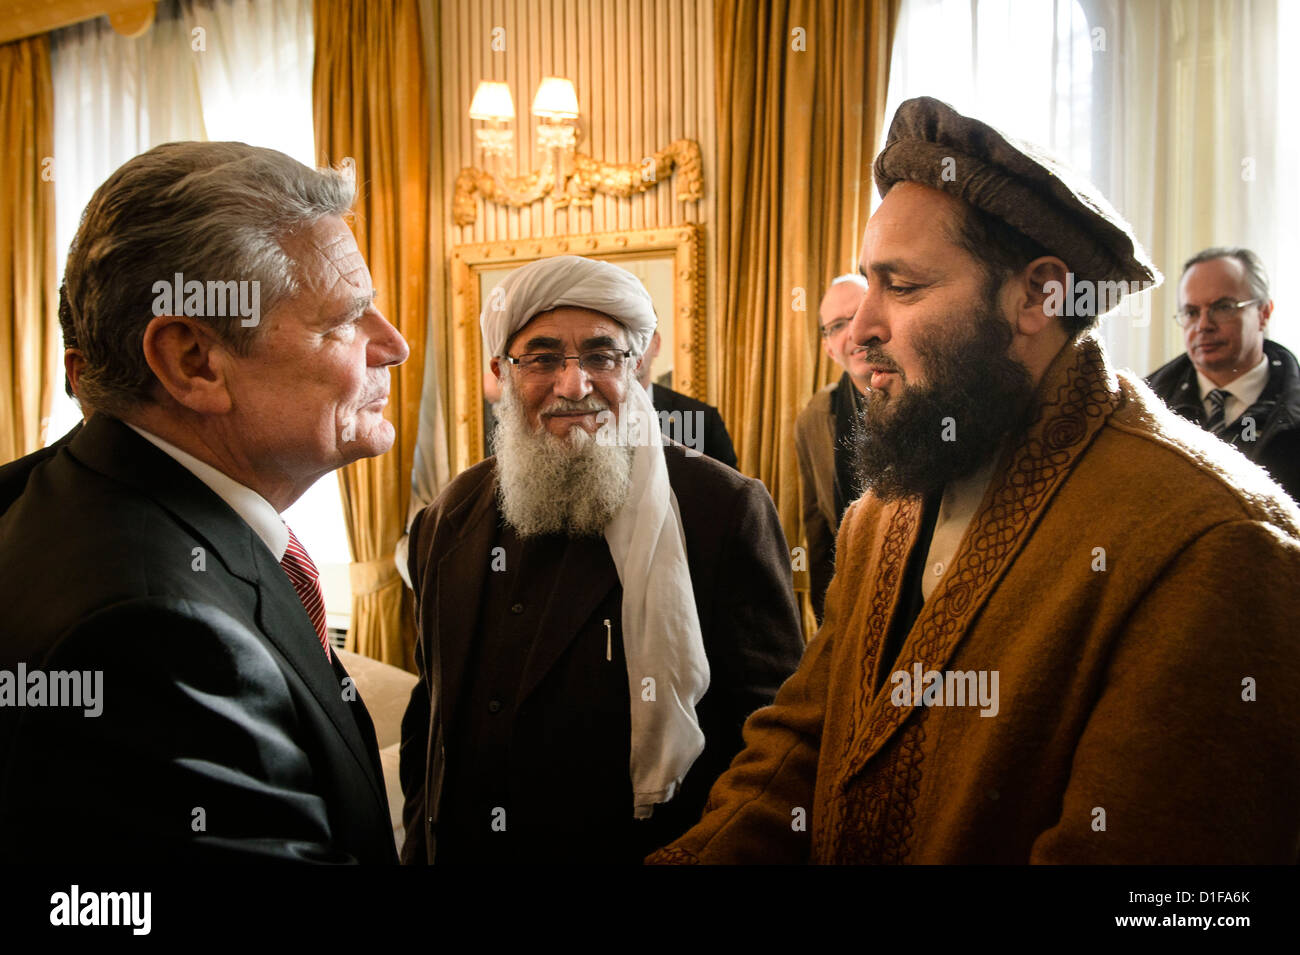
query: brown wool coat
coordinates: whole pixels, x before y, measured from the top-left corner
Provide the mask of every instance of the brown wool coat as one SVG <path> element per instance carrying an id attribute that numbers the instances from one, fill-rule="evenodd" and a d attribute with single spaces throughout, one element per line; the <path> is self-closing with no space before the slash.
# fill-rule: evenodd
<path id="1" fill-rule="evenodd" d="M 1042 411 L 1019 446 L 1008 451 L 946 574 L 908 635 L 896 664 L 878 659 L 920 517 L 916 502 L 882 503 L 869 494 L 850 507 L 842 524 L 824 624 L 773 705 L 753 714 L 745 726 L 746 747 L 714 786 L 702 821 L 652 862 L 1155 863 L 1295 863 L 1300 845 L 1300 588 L 1300 512 L 1260 470 L 1235 451 L 1169 412 L 1138 379 L 1113 374 L 1097 341 L 1086 337 L 1063 348 L 1039 388 Z M 893 705 L 888 670 L 909 669 L 916 660 L 927 670 L 998 670 L 999 713 L 983 718 L 978 707 Z"/>
<path id="2" fill-rule="evenodd" d="M 808 562 L 812 605 L 818 620 L 823 618 L 825 594 L 834 572 L 834 548 L 837 526 L 835 499 L 835 417 L 832 400 L 839 382 L 822 387 L 800 413 L 796 421 L 796 452 L 800 475 L 801 504 L 808 550 Z"/>

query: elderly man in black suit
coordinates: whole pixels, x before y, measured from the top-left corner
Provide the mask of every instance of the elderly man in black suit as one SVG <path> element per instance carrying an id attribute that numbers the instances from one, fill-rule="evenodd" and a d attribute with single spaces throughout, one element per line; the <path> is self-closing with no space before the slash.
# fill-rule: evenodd
<path id="1" fill-rule="evenodd" d="M 717 408 L 697 399 L 673 390 L 664 384 L 652 382 L 651 374 L 652 364 L 661 347 L 661 334 L 655 330 L 637 373 L 637 380 L 648 393 L 657 412 L 662 433 L 692 450 L 705 454 L 733 468 L 738 466 L 737 455 L 721 414 Z"/>
<path id="2" fill-rule="evenodd" d="M 396 862 L 373 725 L 347 674 L 330 650 L 316 568 L 279 515 L 321 476 L 351 461 L 388 451 L 395 433 L 383 416 L 391 367 L 408 357 L 406 342 L 375 307 L 372 280 L 346 222 L 354 187 L 341 173 L 312 170 L 277 152 L 236 143 L 171 143 L 131 159 L 102 185 L 88 205 L 69 255 L 64 284 L 76 341 L 85 359 L 77 389 L 96 411 L 64 449 L 32 468 L 21 493 L 0 519 L 0 822 L 6 858 L 30 861 L 282 860 L 319 862 Z"/>
<path id="3" fill-rule="evenodd" d="M 654 407 L 634 376 L 656 322 L 648 295 L 631 273 L 605 262 L 564 255 L 531 263 L 505 279 L 503 300 L 482 314 L 485 350 L 502 385 L 495 456 L 463 472 L 411 524 L 410 573 L 417 600 L 419 681 L 403 721 L 401 775 L 406 800 L 404 862 L 640 862 L 645 852 L 676 837 L 699 817 L 709 786 L 741 748 L 741 726 L 750 712 L 767 704 L 801 657 L 802 641 L 787 546 L 773 503 L 761 483 L 661 437 Z"/>

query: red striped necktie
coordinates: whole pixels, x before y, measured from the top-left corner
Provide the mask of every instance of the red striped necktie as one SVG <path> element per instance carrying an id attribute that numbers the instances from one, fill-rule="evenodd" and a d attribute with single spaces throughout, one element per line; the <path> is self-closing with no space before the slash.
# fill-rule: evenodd
<path id="1" fill-rule="evenodd" d="M 327 633 L 325 607 L 317 569 L 309 556 L 291 529 L 286 526 L 289 531 L 289 542 L 281 564 L 293 585 L 314 627 L 328 661 L 331 657 Z"/>

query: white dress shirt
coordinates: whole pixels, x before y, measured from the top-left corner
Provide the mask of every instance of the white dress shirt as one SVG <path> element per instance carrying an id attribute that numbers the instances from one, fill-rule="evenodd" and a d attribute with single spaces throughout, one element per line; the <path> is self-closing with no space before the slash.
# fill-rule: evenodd
<path id="1" fill-rule="evenodd" d="M 995 468 L 1002 456 L 1002 449 L 998 449 L 980 470 L 962 479 L 951 482 L 945 486 L 921 581 L 923 600 L 927 601 L 947 571 L 956 554 L 969 525 L 979 508 Z"/>
<path id="2" fill-rule="evenodd" d="M 232 508 L 255 532 L 278 562 L 284 557 L 289 541 L 289 529 L 270 503 L 258 493 L 234 480 L 228 476 L 163 439 L 134 425 L 128 424 L 131 429 L 167 454 L 192 473 Z"/>
<path id="3" fill-rule="evenodd" d="M 1228 391 L 1230 395 L 1224 406 L 1224 424 L 1230 424 L 1234 422 L 1257 401 L 1267 384 L 1269 375 L 1268 358 L 1265 354 L 1255 366 L 1226 385 L 1220 386 L 1213 383 L 1198 370 L 1197 377 L 1200 390 L 1200 395 L 1207 418 L 1213 412 L 1213 408 L 1207 397 L 1211 390 L 1218 389 Z"/>

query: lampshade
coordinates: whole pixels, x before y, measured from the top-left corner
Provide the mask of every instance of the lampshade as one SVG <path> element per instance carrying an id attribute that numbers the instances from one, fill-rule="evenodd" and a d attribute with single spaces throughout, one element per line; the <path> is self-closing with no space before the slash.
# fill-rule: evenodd
<path id="1" fill-rule="evenodd" d="M 508 84 L 501 82 L 481 81 L 477 86 L 469 111 L 470 118 L 476 120 L 509 120 L 516 116 Z"/>
<path id="2" fill-rule="evenodd" d="M 579 115 L 579 108 L 573 83 L 568 79 L 556 77 L 544 77 L 540 83 L 532 105 L 533 115 L 554 119 L 576 119 Z"/>

